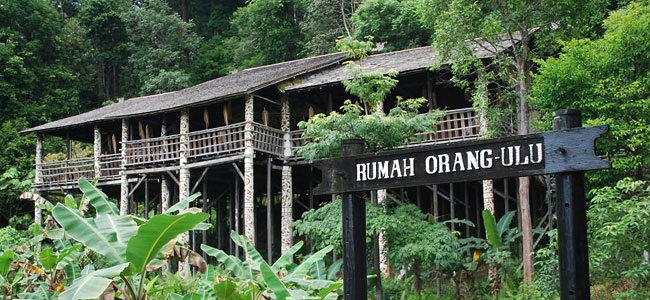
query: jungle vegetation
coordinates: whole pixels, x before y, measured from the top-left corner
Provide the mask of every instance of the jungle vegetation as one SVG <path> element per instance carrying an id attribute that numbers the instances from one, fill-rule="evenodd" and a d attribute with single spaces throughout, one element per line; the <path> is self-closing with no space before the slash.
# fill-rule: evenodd
<path id="1" fill-rule="evenodd" d="M 250 259 L 244 260 L 205 246 L 201 249 L 211 257 L 197 275 L 181 276 L 163 271 L 170 249 L 184 246 L 175 237 L 199 225 L 207 216 L 181 205 L 149 220 L 115 214 L 114 203 L 87 181 L 80 183 L 91 207 L 87 213 L 79 209 L 84 198 L 63 197 L 43 207 L 50 219 L 44 227 L 32 226 L 33 203 L 20 203 L 17 195 L 29 189 L 33 179 L 34 135 L 19 135 L 20 130 L 99 107 L 124 98 L 175 90 L 223 75 L 235 70 L 341 50 L 362 49 L 357 59 L 369 53 L 377 42 L 385 43 L 382 52 L 433 44 L 441 53 L 441 60 L 451 59 L 452 83 L 471 93 L 473 105 L 485 113 L 492 137 L 550 128 L 551 112 L 561 108 L 580 108 L 586 125 L 610 124 L 611 132 L 597 143 L 598 152 L 614 163 L 611 170 L 588 173 L 590 270 L 593 296 L 597 299 L 650 299 L 650 15 L 649 0 L 542 1 L 400 0 L 226 0 L 0 0 L 0 187 L 0 263 L 0 294 L 7 299 L 95 299 L 112 287 L 119 298 L 134 299 L 336 299 L 341 291 L 340 230 L 340 200 L 308 212 L 295 223 L 295 233 L 311 237 L 310 250 L 300 243 L 270 266 L 243 236 L 230 235 Z M 517 251 L 522 239 L 509 213 L 497 219 L 489 212 L 482 212 L 487 239 L 458 239 L 458 234 L 413 206 L 392 198 L 385 205 L 367 204 L 368 244 L 380 233 L 387 235 L 388 257 L 400 274 L 383 280 L 384 299 L 437 299 L 433 279 L 444 279 L 442 298 L 556 299 L 558 294 L 556 233 L 552 231 L 534 251 L 535 277 L 525 285 Z M 318 116 L 300 125 L 314 142 L 301 150 L 310 158 L 337 156 L 341 138 L 364 137 L 371 151 L 395 148 L 420 128 L 433 126 L 439 113 L 433 111 L 430 118 L 414 117 L 421 99 L 401 99 L 399 106 L 383 114 L 374 113 L 396 81 L 394 72 L 361 73 L 350 63 L 353 78 L 343 84 L 361 103 L 349 102 L 336 113 Z M 479 37 L 495 43 L 504 34 L 522 29 L 529 34 L 527 46 L 499 56 L 488 64 L 471 56 L 464 40 Z M 45 139 L 46 160 L 64 155 L 64 142 L 53 137 Z M 375 297 L 372 285 L 378 283 L 375 270 L 369 270 L 370 297 Z M 73 155 L 89 154 L 91 149 L 74 144 Z M 363 130 L 332 132 L 343 123 Z M 498 271 L 497 285 L 487 279 L 488 269 Z M 168 232 L 159 232 L 160 224 L 180 224 Z M 383 125 L 392 128 L 391 135 L 379 134 Z M 135 248 L 152 250 L 145 258 Z M 416 233 L 426 235 L 436 243 L 426 242 Z M 432 61 L 432 69 L 442 68 L 440 61 Z M 70 225 L 85 219 L 85 228 Z M 161 237 L 155 243 L 144 232 Z"/>

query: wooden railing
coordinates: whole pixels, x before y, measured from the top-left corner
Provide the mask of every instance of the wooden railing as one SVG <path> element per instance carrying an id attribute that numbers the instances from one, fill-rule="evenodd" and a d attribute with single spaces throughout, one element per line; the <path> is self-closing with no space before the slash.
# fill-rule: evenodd
<path id="1" fill-rule="evenodd" d="M 253 123 L 254 127 L 254 146 L 255 150 L 275 155 L 282 156 L 284 152 L 283 146 L 284 142 L 284 133 L 282 130 L 257 123 Z"/>
<path id="2" fill-rule="evenodd" d="M 106 154 L 100 156 L 100 180 L 113 180 L 119 178 L 119 174 L 121 167 L 121 154 L 117 153 L 118 154 Z"/>
<path id="3" fill-rule="evenodd" d="M 82 158 L 78 158 L 40 164 L 40 166 L 42 173 L 42 185 L 58 185 L 77 181 L 80 177 L 93 178 L 94 176 L 94 161 L 92 157 L 86 157 Z"/>
<path id="4" fill-rule="evenodd" d="M 125 144 L 127 149 L 126 160 L 127 166 L 133 166 L 149 164 L 159 164 L 178 160 L 180 156 L 180 135 L 172 135 L 168 136 L 130 141 Z"/>
<path id="5" fill-rule="evenodd" d="M 64 160 L 40 164 L 42 175 L 42 182 L 34 186 L 54 186 L 74 184 L 83 176 L 90 180 L 95 179 L 94 160 L 92 157 L 84 157 L 68 160 Z M 100 181 L 109 180 L 113 180 L 119 177 L 120 165 L 120 154 L 100 155 Z"/>
<path id="6" fill-rule="evenodd" d="M 244 131 L 245 123 L 241 122 L 227 126 L 209 129 L 189 133 L 189 158 L 199 158 L 203 157 L 224 155 L 244 150 Z"/>
<path id="7" fill-rule="evenodd" d="M 479 118 L 476 114 L 474 108 L 463 108 L 465 109 L 448 110 L 446 114 L 440 121 L 434 133 L 421 133 L 417 135 L 422 139 L 409 145 L 432 144 L 463 140 L 476 139 L 480 133 L 480 125 Z"/>
<path id="8" fill-rule="evenodd" d="M 476 139 L 479 135 L 480 131 L 480 126 L 479 119 L 473 108 L 464 108 L 462 109 L 448 110 L 445 115 L 441 119 L 434 132 L 416 134 L 421 139 L 409 143 L 409 146 L 417 145 L 441 143 L 453 141 Z M 290 132 L 290 138 L 293 155 L 298 157 L 297 150 L 305 144 L 305 140 L 302 136 L 303 130 L 295 130 Z"/>

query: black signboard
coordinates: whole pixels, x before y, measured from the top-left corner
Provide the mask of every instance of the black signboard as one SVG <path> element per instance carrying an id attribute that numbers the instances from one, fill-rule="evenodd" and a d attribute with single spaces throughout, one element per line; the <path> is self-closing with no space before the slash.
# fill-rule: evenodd
<path id="1" fill-rule="evenodd" d="M 611 164 L 595 155 L 594 148 L 595 140 L 609 130 L 609 126 L 596 126 L 567 129 L 528 135 L 485 140 L 479 140 L 400 149 L 393 151 L 359 155 L 319 161 L 315 161 L 314 165 L 323 171 L 323 182 L 314 190 L 314 194 L 328 194 L 425 185 L 500 178 L 525 176 L 609 168 Z"/>

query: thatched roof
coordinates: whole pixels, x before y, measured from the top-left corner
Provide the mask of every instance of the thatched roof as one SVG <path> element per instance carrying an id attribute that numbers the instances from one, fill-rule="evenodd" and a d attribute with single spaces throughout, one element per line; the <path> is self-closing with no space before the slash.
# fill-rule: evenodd
<path id="1" fill-rule="evenodd" d="M 430 46 L 422 47 L 386 53 L 371 55 L 365 58 L 360 64 L 364 72 L 394 70 L 403 73 L 428 69 L 434 62 L 434 58 L 439 54 Z M 285 91 L 295 91 L 303 89 L 308 89 L 319 86 L 329 84 L 339 83 L 344 80 L 351 79 L 345 72 L 345 65 L 340 64 L 309 74 L 285 87 Z M 511 43 L 507 40 L 496 46 L 488 44 L 479 45 L 476 39 L 473 49 L 477 58 L 484 58 L 495 57 L 494 53 L 498 53 L 510 47 Z"/>
<path id="2" fill-rule="evenodd" d="M 116 119 L 172 111 L 183 108 L 201 105 L 213 101 L 241 96 L 309 72 L 338 63 L 345 58 L 344 54 L 335 53 L 252 68 L 243 70 L 190 87 L 180 90 L 161 94 L 132 98 L 125 101 L 45 124 L 25 130 L 21 133 L 54 131 L 66 128 L 76 127 L 90 124 L 104 120 Z"/>
<path id="3" fill-rule="evenodd" d="M 21 131 L 23 134 L 35 132 L 44 132 L 57 130 L 65 128 L 76 127 L 91 124 L 103 120 L 105 115 L 119 110 L 125 107 L 127 103 L 125 102 L 121 102 L 106 106 L 83 113 L 54 121 Z"/>
<path id="4" fill-rule="evenodd" d="M 132 99 L 139 104 L 130 106 L 126 109 L 121 109 L 108 114 L 104 117 L 111 119 L 151 114 L 176 110 L 183 108 L 202 105 L 211 101 L 242 96 L 272 85 L 292 78 L 339 62 L 344 59 L 344 55 L 340 53 L 329 54 L 247 69 L 222 77 L 180 90 L 164 94 L 151 96 L 140 99 Z"/>

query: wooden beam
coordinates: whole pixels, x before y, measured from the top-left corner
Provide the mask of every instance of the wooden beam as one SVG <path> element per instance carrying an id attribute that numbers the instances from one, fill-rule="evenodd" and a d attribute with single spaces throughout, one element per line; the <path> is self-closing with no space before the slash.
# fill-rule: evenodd
<path id="1" fill-rule="evenodd" d="M 190 195 L 193 194 L 198 186 L 202 181 L 207 172 L 208 172 L 209 168 L 210 167 L 206 167 L 193 187 L 190 192 Z"/>
<path id="2" fill-rule="evenodd" d="M 127 197 L 133 196 L 131 195 L 136 191 L 139 186 L 147 177 L 147 175 L 146 174 L 141 177 L 132 189 L 130 189 L 130 190 Z"/>
<path id="3" fill-rule="evenodd" d="M 167 171 L 167 173 L 176 184 L 178 187 L 180 184 L 180 182 L 179 181 L 171 171 Z"/>
<path id="4" fill-rule="evenodd" d="M 243 179 L 244 181 L 244 176 L 237 164 L 233 162 L 232 165 L 235 170 L 239 175 L 242 181 Z"/>
<path id="5" fill-rule="evenodd" d="M 258 95 L 256 94 L 252 94 L 252 96 L 266 101 L 276 105 L 281 105 L 281 104 L 277 102 L 263 96 Z"/>

